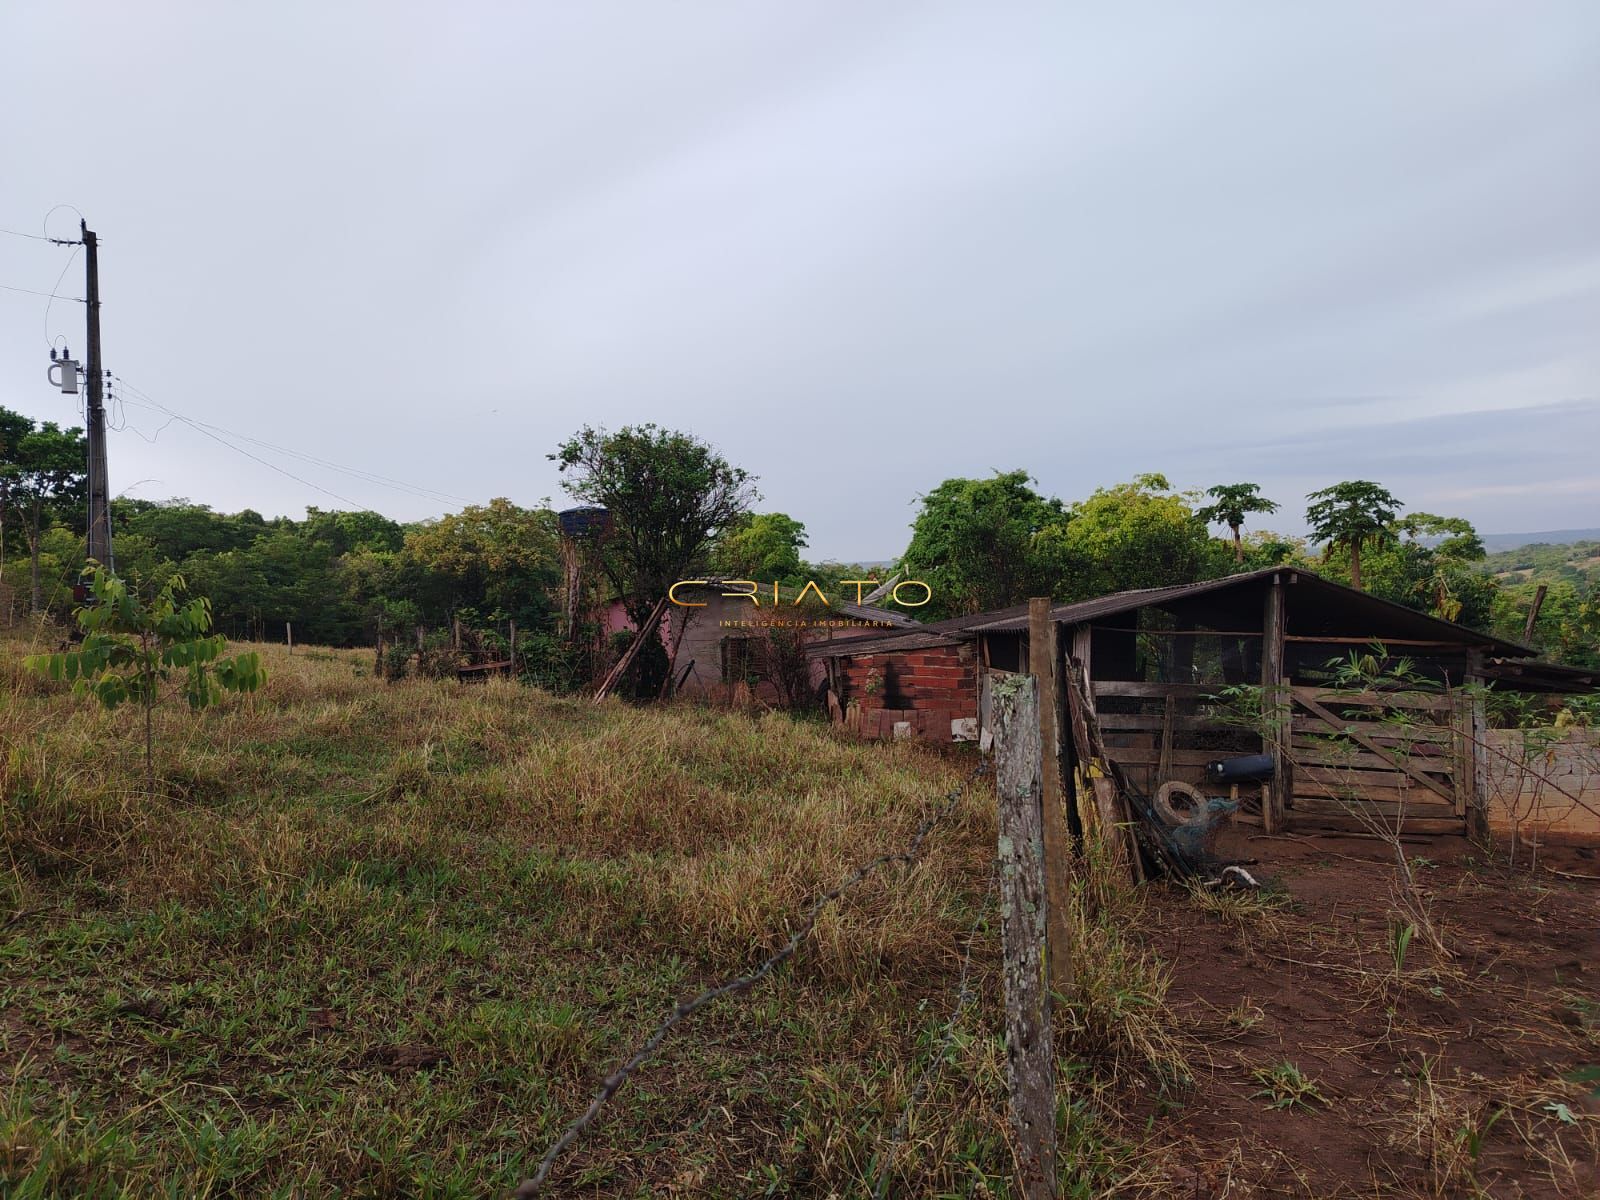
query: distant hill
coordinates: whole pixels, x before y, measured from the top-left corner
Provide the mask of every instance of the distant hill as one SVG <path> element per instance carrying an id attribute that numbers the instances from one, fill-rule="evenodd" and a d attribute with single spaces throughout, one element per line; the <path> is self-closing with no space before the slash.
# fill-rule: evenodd
<path id="1" fill-rule="evenodd" d="M 1524 546 L 1536 544 L 1564 545 L 1586 541 L 1600 541 L 1600 528 L 1589 528 L 1523 533 L 1500 533 L 1480 535 L 1486 550 L 1492 553 L 1516 549 Z"/>

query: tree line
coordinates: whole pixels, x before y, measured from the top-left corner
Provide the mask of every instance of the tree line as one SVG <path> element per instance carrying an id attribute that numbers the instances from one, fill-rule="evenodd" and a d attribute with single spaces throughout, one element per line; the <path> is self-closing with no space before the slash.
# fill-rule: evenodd
<path id="1" fill-rule="evenodd" d="M 1485 550 L 1472 525 L 1461 518 L 1411 511 L 1377 482 L 1339 482 L 1305 497 L 1310 538 L 1287 537 L 1252 526 L 1282 508 L 1252 483 L 1218 484 L 1203 492 L 1179 490 L 1157 472 L 1069 501 L 1043 494 L 1025 470 L 944 480 L 920 498 L 908 544 L 894 569 L 931 584 L 934 599 L 913 614 L 927 620 L 1004 607 L 1043 593 L 1067 602 L 1119 590 L 1187 583 L 1266 566 L 1301 565 L 1421 611 L 1519 640 L 1528 602 L 1517 579 L 1503 580 L 1484 569 Z M 210 600 L 218 629 L 230 637 L 281 640 L 292 623 L 296 641 L 341 646 L 411 638 L 416 627 L 463 627 L 493 636 L 515 621 L 524 654 L 548 683 L 578 683 L 583 669 L 558 631 L 562 562 L 557 514 L 550 506 L 522 507 L 502 497 L 427 521 L 400 523 L 375 512 L 308 510 L 304 520 L 215 511 L 200 503 L 117 498 L 112 507 L 118 574 L 152 595 L 177 575 Z M 808 562 L 805 524 L 786 513 L 759 511 L 758 479 L 696 437 L 648 424 L 611 431 L 585 427 L 550 453 L 570 497 L 610 511 L 613 531 L 595 549 L 605 599 L 620 600 L 637 625 L 674 580 L 701 572 L 790 583 L 862 576 L 856 564 Z M 0 593 L 22 608 L 17 563 L 25 559 L 29 609 L 65 614 L 83 564 L 83 445 L 81 433 L 0 410 Z M 1594 582 L 1578 580 L 1561 606 L 1560 635 L 1541 643 L 1559 659 L 1589 664 L 1600 655 L 1600 614 Z M 645 654 L 644 677 L 665 668 Z"/>

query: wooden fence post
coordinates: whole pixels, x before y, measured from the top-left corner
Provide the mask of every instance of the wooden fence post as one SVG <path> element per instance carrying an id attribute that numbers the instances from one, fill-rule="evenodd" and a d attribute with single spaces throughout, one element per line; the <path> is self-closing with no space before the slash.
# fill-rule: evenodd
<path id="1" fill-rule="evenodd" d="M 1286 629 L 1285 589 L 1280 576 L 1274 575 L 1266 595 L 1263 621 L 1262 702 L 1270 734 L 1270 743 L 1266 748 L 1273 756 L 1275 773 L 1263 793 L 1262 816 L 1264 833 L 1279 833 L 1285 822 L 1287 809 L 1292 802 L 1293 768 L 1290 756 L 1292 745 L 1292 702 L 1285 686 L 1284 652 Z"/>
<path id="2" fill-rule="evenodd" d="M 294 646 L 292 628 L 292 622 L 286 621 L 286 641 L 288 654 L 292 655 Z"/>
<path id="3" fill-rule="evenodd" d="M 995 728 L 1004 985 L 1006 1012 L 1006 1046 L 1011 1120 L 1016 1138 L 1019 1194 L 1025 1200 L 1055 1200 L 1055 1081 L 1049 993 L 1045 981 L 1046 906 L 1044 836 L 1040 798 L 1041 743 L 1037 685 L 1033 677 L 1021 674 L 996 678 L 992 686 L 992 709 Z"/>
<path id="4" fill-rule="evenodd" d="M 1466 682 L 1471 690 L 1466 705 L 1466 730 L 1471 748 L 1471 779 L 1457 781 L 1458 794 L 1462 786 L 1468 787 L 1465 816 L 1467 837 L 1480 845 L 1487 846 L 1490 841 L 1487 811 L 1490 800 L 1490 786 L 1487 748 L 1488 734 L 1482 675 L 1483 651 L 1469 651 Z"/>
<path id="5" fill-rule="evenodd" d="M 1029 670 L 1036 681 L 1038 721 L 1042 763 L 1040 785 L 1046 911 L 1048 979 L 1056 992 L 1066 992 L 1073 983 L 1070 914 L 1070 846 L 1064 806 L 1061 763 L 1060 698 L 1057 684 L 1058 646 L 1051 601 L 1046 596 L 1029 599 Z"/>

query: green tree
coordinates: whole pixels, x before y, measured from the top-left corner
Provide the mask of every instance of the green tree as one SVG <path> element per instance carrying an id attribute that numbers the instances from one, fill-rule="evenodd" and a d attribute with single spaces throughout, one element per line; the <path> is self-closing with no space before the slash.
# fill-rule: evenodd
<path id="1" fill-rule="evenodd" d="M 20 470 L 19 450 L 22 439 L 33 431 L 34 422 L 22 414 L 0 407 L 0 580 L 3 580 L 8 535 L 10 531 L 6 517 L 11 510 L 16 477 Z"/>
<path id="2" fill-rule="evenodd" d="M 736 520 L 717 538 L 711 553 L 711 569 L 723 576 L 761 581 L 802 582 L 806 569 L 801 552 L 808 543 L 804 525 L 782 512 L 747 515 Z"/>
<path id="3" fill-rule="evenodd" d="M 549 509 L 523 509 L 505 498 L 495 498 L 486 506 L 471 505 L 413 530 L 406 535 L 403 556 L 410 593 L 434 620 L 447 620 L 462 610 L 513 618 L 527 631 L 546 621 L 551 611 L 550 594 L 560 580 L 559 536 L 555 516 Z"/>
<path id="4" fill-rule="evenodd" d="M 645 424 L 611 432 L 590 427 L 583 428 L 549 456 L 558 463 L 566 491 L 577 501 L 609 509 L 614 529 L 604 546 L 603 561 L 609 579 L 626 598 L 630 616 L 638 625 L 672 584 L 702 563 L 715 537 L 743 517 L 759 497 L 751 474 L 728 463 L 713 447 L 687 434 Z"/>
<path id="5" fill-rule="evenodd" d="M 1341 546 L 1349 555 L 1351 585 L 1359 590 L 1363 588 L 1361 555 L 1364 546 L 1388 544 L 1395 540 L 1394 523 L 1401 504 L 1388 490 L 1370 481 L 1357 480 L 1342 482 L 1309 494 L 1306 518 L 1315 539 L 1326 543 L 1329 550 Z"/>
<path id="6" fill-rule="evenodd" d="M 1050 594 L 1059 600 L 1076 600 L 1124 590 L 1190 583 L 1226 572 L 1223 544 L 1210 537 L 1206 525 L 1191 505 L 1192 494 L 1173 493 L 1165 476 L 1149 472 L 1128 483 L 1096 490 L 1089 498 L 1071 505 L 1064 520 L 1045 529 L 1037 540 L 1037 560 Z"/>
<path id="7" fill-rule="evenodd" d="M 929 603 L 916 611 L 919 619 L 934 620 L 1003 607 L 1025 598 L 1040 586 L 1035 540 L 1043 530 L 1064 517 L 1061 502 L 1038 494 L 1027 471 L 1015 470 L 983 479 L 949 478 L 923 496 L 900 567 L 903 574 L 927 583 L 933 592 Z"/>
<path id="8" fill-rule="evenodd" d="M 40 572 L 40 542 L 47 520 L 62 515 L 69 505 L 82 501 L 85 496 L 87 446 L 81 428 L 63 430 L 53 423 L 44 422 L 19 439 L 16 452 L 8 473 L 8 492 L 24 518 L 31 563 L 30 592 L 32 609 L 37 612 L 42 606 L 42 590 Z"/>
<path id="9" fill-rule="evenodd" d="M 1475 568 L 1486 558 L 1485 548 L 1473 525 L 1465 519 L 1419 512 L 1406 515 L 1397 527 L 1408 539 L 1407 545 L 1422 551 L 1417 557 L 1424 566 L 1423 576 L 1414 584 L 1414 590 L 1424 596 L 1433 614 L 1452 621 L 1466 620 L 1476 625 L 1489 619 L 1486 589 L 1492 592 L 1494 583 Z M 1476 597 L 1480 602 L 1468 613 L 1468 597 Z"/>
<path id="10" fill-rule="evenodd" d="M 107 710 L 136 699 L 143 707 L 146 783 L 154 788 L 152 714 L 164 682 L 181 670 L 180 692 L 195 711 L 212 704 L 219 689 L 238 692 L 255 691 L 267 678 L 255 652 L 221 659 L 227 640 L 212 633 L 209 600 L 198 596 L 180 604 L 176 597 L 185 589 L 181 577 L 170 580 L 148 605 L 141 602 L 122 580 L 97 565 L 85 572 L 91 579 L 92 601 L 77 610 L 76 617 L 85 637 L 77 650 L 27 657 L 25 666 L 53 680 L 72 682 L 75 693 L 93 695 Z"/>
<path id="11" fill-rule="evenodd" d="M 1278 510 L 1279 504 L 1260 495 L 1260 486 L 1251 482 L 1212 486 L 1205 494 L 1213 499 L 1211 503 L 1200 508 L 1196 515 L 1207 524 L 1221 524 L 1229 527 L 1233 539 L 1235 563 L 1241 565 L 1244 561 L 1244 548 L 1240 530 L 1251 513 L 1272 513 Z"/>

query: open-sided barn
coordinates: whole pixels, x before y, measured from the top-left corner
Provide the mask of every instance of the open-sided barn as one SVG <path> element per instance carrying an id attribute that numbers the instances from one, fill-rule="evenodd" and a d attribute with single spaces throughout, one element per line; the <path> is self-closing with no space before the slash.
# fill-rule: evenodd
<path id="1" fill-rule="evenodd" d="M 1298 569 L 1274 568 L 1181 586 L 1130 591 L 1053 607 L 1060 677 L 1077 680 L 1086 714 L 1096 725 L 1106 754 L 1130 785 L 1152 796 L 1166 783 L 1218 786 L 1206 769 L 1220 760 L 1271 755 L 1263 776 L 1226 784 L 1250 818 L 1276 829 L 1292 824 L 1336 827 L 1361 821 L 1352 797 L 1381 814 L 1405 813 L 1407 827 L 1417 832 L 1460 832 L 1483 822 L 1488 752 L 1481 690 L 1464 685 L 1484 684 L 1529 690 L 1579 690 L 1590 683 L 1579 672 L 1532 662 L 1533 650 L 1404 607 Z M 840 721 L 867 736 L 985 737 L 988 684 L 997 673 L 1028 670 L 1028 612 L 1021 607 L 812 650 L 826 663 Z M 1403 656 L 1412 689 L 1363 695 L 1350 689 L 1335 663 L 1381 644 L 1390 656 Z M 1267 699 L 1263 720 L 1242 720 L 1240 710 Z"/>

